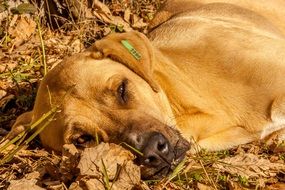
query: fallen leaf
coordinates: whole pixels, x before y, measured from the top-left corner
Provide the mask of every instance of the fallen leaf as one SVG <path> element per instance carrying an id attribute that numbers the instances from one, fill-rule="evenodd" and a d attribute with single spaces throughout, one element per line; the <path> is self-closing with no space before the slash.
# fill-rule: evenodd
<path id="1" fill-rule="evenodd" d="M 79 162 L 80 156 L 80 154 L 74 145 L 75 144 L 65 144 L 63 147 L 62 156 L 62 160 L 60 164 L 60 170 L 59 170 L 62 176 L 61 179 L 65 182 L 67 182 L 77 175 L 78 171 L 77 166 Z"/>
<path id="2" fill-rule="evenodd" d="M 3 4 L 0 4 L 0 13 L 4 11 L 5 11 L 6 8 L 5 7 Z"/>
<path id="3" fill-rule="evenodd" d="M 104 190 L 106 189 L 103 184 L 103 182 L 95 178 L 84 178 L 80 180 L 80 183 L 85 185 L 83 185 L 84 187 L 84 189 L 91 190 Z"/>
<path id="4" fill-rule="evenodd" d="M 267 159 L 263 158 L 260 156 L 249 153 L 244 153 L 246 154 L 239 154 L 233 157 L 228 157 L 222 160 L 221 160 L 217 163 L 213 164 L 213 167 L 223 172 L 227 172 L 233 175 L 238 175 L 249 178 L 260 177 L 271 177 L 276 176 L 277 173 L 281 171 L 285 171 L 285 164 L 283 163 L 273 163 L 271 162 Z"/>
<path id="5" fill-rule="evenodd" d="M 93 11 L 94 9 L 93 13 L 97 18 L 104 21 L 109 23 L 110 21 L 111 23 L 112 16 L 111 12 L 107 5 L 106 5 L 98 0 L 94 0 L 92 5 Z"/>
<path id="6" fill-rule="evenodd" d="M 129 8 L 127 8 L 124 13 L 124 20 L 128 23 L 130 23 L 131 11 Z"/>
<path id="7" fill-rule="evenodd" d="M 41 173 L 37 171 L 34 171 L 25 175 L 25 179 L 30 180 L 36 179 L 39 180 L 41 176 Z"/>
<path id="8" fill-rule="evenodd" d="M 19 180 L 12 180 L 9 185 L 8 190 L 44 190 L 44 188 L 42 188 L 36 185 L 37 180 L 31 179 L 33 180 L 21 179 Z"/>
<path id="9" fill-rule="evenodd" d="M 85 185 L 89 187 L 89 189 L 94 189 L 100 183 L 102 184 L 104 177 L 107 177 L 113 190 L 120 189 L 132 189 L 136 185 L 140 184 L 140 171 L 139 166 L 136 166 L 133 162 L 135 157 L 128 151 L 118 145 L 105 143 L 101 143 L 100 145 L 91 148 L 87 148 L 82 152 L 80 161 L 78 167 L 80 170 L 80 176 L 88 176 L 91 178 L 87 180 L 85 178 L 83 181 Z M 104 174 L 104 170 L 106 170 L 106 174 Z"/>
<path id="10" fill-rule="evenodd" d="M 266 188 L 268 190 L 284 190 L 285 188 L 285 183 L 277 183 L 272 185 L 271 185 Z"/>
<path id="11" fill-rule="evenodd" d="M 73 18 L 79 20 L 83 20 L 85 18 L 86 14 L 86 13 L 88 10 L 88 3 L 87 1 L 77 0 L 66 0 L 67 7 L 69 12 L 72 14 Z"/>
<path id="12" fill-rule="evenodd" d="M 75 182 L 71 183 L 71 184 L 68 189 L 69 190 L 82 190 L 84 189 L 80 187 L 79 182 Z"/>
<path id="13" fill-rule="evenodd" d="M 36 23 L 29 17 L 22 15 L 20 15 L 16 20 L 15 22 L 8 30 L 9 35 L 13 38 L 12 41 L 12 42 L 16 47 L 20 45 L 25 41 L 35 32 L 36 28 Z"/>
<path id="14" fill-rule="evenodd" d="M 7 92 L 3 90 L 0 89 L 0 100 L 4 97 L 6 96 Z"/>
<path id="15" fill-rule="evenodd" d="M 29 3 L 23 3 L 19 5 L 15 8 L 11 8 L 11 12 L 15 14 L 24 14 L 22 13 L 32 14 L 36 12 L 37 10 L 35 6 Z"/>
<path id="16" fill-rule="evenodd" d="M 132 27 L 138 29 L 140 29 L 147 26 L 147 23 L 144 22 L 143 19 L 138 17 L 137 15 L 133 14 L 131 17 L 132 23 Z"/>
<path id="17" fill-rule="evenodd" d="M 71 41 L 70 47 L 73 49 L 74 53 L 78 53 L 82 51 L 84 48 L 84 46 L 79 39 L 74 40 L 72 43 Z"/>
<path id="18" fill-rule="evenodd" d="M 246 190 L 246 189 L 240 186 L 237 182 L 229 181 L 229 190 Z"/>
<path id="19" fill-rule="evenodd" d="M 124 31 L 127 32 L 134 30 L 130 27 L 129 23 L 125 22 L 122 18 L 123 17 L 118 16 L 114 16 L 110 22 L 110 24 L 113 24 L 122 29 L 123 30 L 119 32 L 122 32 Z"/>
<path id="20" fill-rule="evenodd" d="M 118 27 L 123 31 L 127 31 L 126 32 L 133 30 L 130 26 L 128 22 L 125 21 L 122 17 L 118 16 L 114 16 L 112 15 L 110 10 L 105 4 L 100 2 L 101 1 L 95 0 L 93 3 L 92 8 L 93 6 L 93 12 L 94 16 L 98 18 L 100 20 L 108 24 L 112 24 Z"/>
<path id="21" fill-rule="evenodd" d="M 215 189 L 207 185 L 201 183 L 197 183 L 197 188 L 200 190 L 212 190 Z"/>

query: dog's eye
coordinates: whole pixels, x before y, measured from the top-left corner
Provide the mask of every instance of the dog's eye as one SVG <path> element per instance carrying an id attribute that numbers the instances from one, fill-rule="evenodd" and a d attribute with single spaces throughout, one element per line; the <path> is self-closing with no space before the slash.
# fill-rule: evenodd
<path id="1" fill-rule="evenodd" d="M 125 103 L 126 103 L 128 98 L 127 93 L 127 80 L 123 80 L 120 84 L 117 90 L 119 100 Z"/>
<path id="2" fill-rule="evenodd" d="M 75 143 L 74 144 L 78 146 L 86 146 L 93 141 L 94 141 L 94 137 L 88 134 L 84 134 L 82 135 L 77 138 Z"/>

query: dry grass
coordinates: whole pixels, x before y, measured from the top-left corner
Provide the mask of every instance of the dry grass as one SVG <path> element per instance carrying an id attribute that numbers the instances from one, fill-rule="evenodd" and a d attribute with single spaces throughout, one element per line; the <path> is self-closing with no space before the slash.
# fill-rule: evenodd
<path id="1" fill-rule="evenodd" d="M 35 6 L 17 7 L 23 3 L 19 1 L 5 1 L 0 4 L 0 112 L 0 135 L 3 139 L 18 115 L 32 108 L 38 83 L 49 69 L 61 61 L 64 57 L 80 51 L 89 46 L 96 40 L 100 39 L 111 32 L 118 32 L 127 31 L 133 28 L 145 33 L 147 25 L 162 1 L 158 0 L 135 1 L 123 0 L 107 0 L 102 4 L 97 4 L 93 10 L 85 6 L 78 7 L 74 4 L 69 5 L 65 14 L 58 14 L 54 18 L 51 13 L 44 14 L 43 8 L 36 9 Z M 259 143 L 251 143 L 227 151 L 213 152 L 202 151 L 193 155 L 188 155 L 186 159 L 178 165 L 171 175 L 159 181 L 144 181 L 139 189 L 245 189 L 280 189 L 284 188 L 285 178 L 284 159 L 285 161 L 284 144 L 282 153 L 280 145 L 268 147 Z M 0 188 L 7 188 L 11 180 L 28 179 L 36 179 L 39 187 L 65 189 L 72 183 L 73 178 L 63 179 L 60 166 L 62 158 L 46 151 L 42 148 L 37 138 L 31 141 L 31 136 L 17 139 L 22 143 L 9 148 L 15 156 L 10 162 L 6 163 L 11 157 L 4 157 L 8 152 L 1 150 L 2 159 L 0 169 Z M 107 173 L 103 171 L 105 178 L 105 187 L 111 190 Z M 18 151 L 20 147 L 25 146 L 29 143 L 28 149 Z M 52 19 L 53 24 L 49 23 Z"/>

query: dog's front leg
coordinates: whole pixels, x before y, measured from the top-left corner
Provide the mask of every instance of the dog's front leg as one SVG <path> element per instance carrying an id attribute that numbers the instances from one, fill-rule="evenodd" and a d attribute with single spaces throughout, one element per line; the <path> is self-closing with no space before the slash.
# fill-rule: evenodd
<path id="1" fill-rule="evenodd" d="M 280 141 L 285 140 L 285 96 L 278 96 L 280 97 L 276 97 L 272 103 L 271 108 L 270 117 L 271 115 L 271 122 L 267 125 L 264 128 L 261 134 L 261 137 L 259 137 L 265 141 L 265 142 L 270 143 L 272 140 L 277 139 Z"/>
<path id="2" fill-rule="evenodd" d="M 244 127 L 234 123 L 231 118 L 225 115 L 223 116 L 220 115 L 216 116 L 209 114 L 202 113 L 198 114 L 185 115 L 177 118 L 177 123 L 181 131 L 185 138 L 191 141 L 193 145 L 191 151 L 194 152 L 201 149 L 206 149 L 212 151 L 217 150 L 221 150 L 231 148 L 237 145 L 247 143 L 259 139 L 258 135 L 249 131 Z"/>
<path id="3" fill-rule="evenodd" d="M 212 135 L 206 138 L 201 139 L 196 142 L 197 146 L 192 146 L 191 153 L 196 152 L 198 149 L 198 151 L 202 148 L 211 151 L 221 150 L 228 149 L 241 144 L 245 144 L 253 141 L 259 138 L 240 126 L 233 126 L 221 131 L 217 132 L 216 134 L 212 134 Z"/>

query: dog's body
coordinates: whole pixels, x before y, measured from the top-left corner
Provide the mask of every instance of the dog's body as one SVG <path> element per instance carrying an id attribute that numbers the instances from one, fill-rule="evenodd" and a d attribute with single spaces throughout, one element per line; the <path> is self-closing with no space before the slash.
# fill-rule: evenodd
<path id="1" fill-rule="evenodd" d="M 175 117 L 179 127 L 184 135 L 189 139 L 190 135 L 201 147 L 212 150 L 227 148 L 264 137 L 269 133 L 263 130 L 269 126 L 274 128 L 271 132 L 279 129 L 280 122 L 274 126 L 270 108 L 275 99 L 281 99 L 285 91 L 285 55 L 283 51 L 285 46 L 284 35 L 285 13 L 284 15 L 285 2 L 279 1 L 266 2 L 248 1 L 218 1 L 232 3 L 251 9 L 255 12 L 231 4 L 217 3 L 201 5 L 200 3 L 217 2 L 206 0 L 198 3 L 191 1 L 169 1 L 164 10 L 157 15 L 152 24 L 154 28 L 149 35 L 153 45 L 159 49 L 170 62 L 166 67 L 156 64 L 158 72 L 157 77 L 160 82 L 165 87 L 165 91 L 173 108 Z M 282 100 L 278 100 L 280 104 L 282 110 Z M 178 13 L 179 7 L 184 12 Z M 270 22 L 262 16 L 267 16 Z M 175 76 L 168 80 L 168 76 Z"/>
<path id="2" fill-rule="evenodd" d="M 179 159 L 190 146 L 171 126 L 175 126 L 188 141 L 194 140 L 200 147 L 210 150 L 219 150 L 265 138 L 274 134 L 284 134 L 285 116 L 285 25 L 284 2 L 276 0 L 260 2 L 248 0 L 236 1 L 223 1 L 219 3 L 207 4 L 218 1 L 203 0 L 198 3 L 194 1 L 176 0 L 167 3 L 152 22 L 152 30 L 149 35 L 151 42 L 142 34 L 135 32 L 120 34 L 113 34 L 100 41 L 83 53 L 71 57 L 50 71 L 41 84 L 33 111 L 20 117 L 13 127 L 12 136 L 22 130 L 24 124 L 36 121 L 54 105 L 61 105 L 61 111 L 43 132 L 41 138 L 44 145 L 59 151 L 64 143 L 77 142 L 85 142 L 99 133 L 103 140 L 118 143 L 125 141 L 139 149 L 147 156 L 143 158 L 143 162 L 157 169 L 145 175 L 149 176 L 162 170 L 160 157 L 168 163 L 173 159 Z M 121 40 L 127 40 L 141 57 L 136 58 L 122 45 Z"/>

